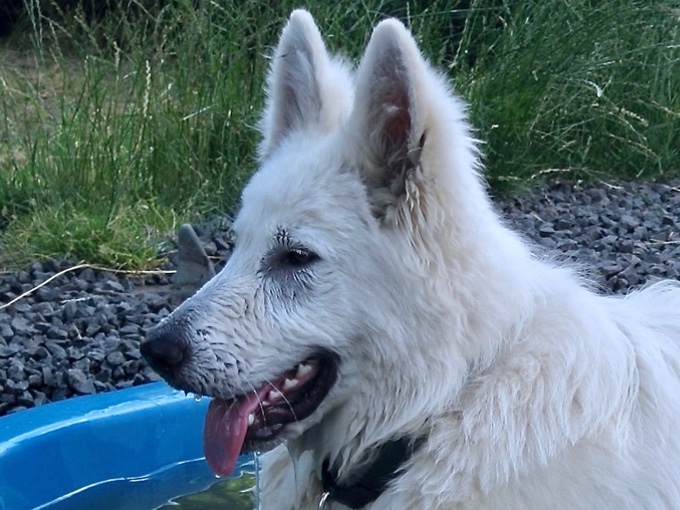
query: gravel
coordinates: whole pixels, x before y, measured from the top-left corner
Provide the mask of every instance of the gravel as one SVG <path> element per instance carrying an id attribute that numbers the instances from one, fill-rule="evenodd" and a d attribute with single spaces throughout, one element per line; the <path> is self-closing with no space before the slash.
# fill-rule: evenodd
<path id="1" fill-rule="evenodd" d="M 169 314 L 181 299 L 166 273 L 149 274 L 142 278 L 84 267 L 67 272 L 11 305 L 6 304 L 62 271 L 74 267 L 67 261 L 48 260 L 34 263 L 25 271 L 0 275 L 0 416 L 53 401 L 133 386 L 159 380 L 140 355 L 139 346 L 145 331 Z M 680 279 L 680 181 L 655 184 L 633 182 L 594 185 L 560 181 L 553 181 L 537 189 L 497 200 L 497 205 L 511 227 L 520 232 L 546 256 L 590 268 L 587 276 L 605 293 L 621 293 L 663 278 Z M 222 217 L 194 227 L 207 253 L 215 260 L 226 260 L 230 247 L 229 222 Z M 177 265 L 176 253 L 171 246 L 163 269 L 171 272 Z"/>

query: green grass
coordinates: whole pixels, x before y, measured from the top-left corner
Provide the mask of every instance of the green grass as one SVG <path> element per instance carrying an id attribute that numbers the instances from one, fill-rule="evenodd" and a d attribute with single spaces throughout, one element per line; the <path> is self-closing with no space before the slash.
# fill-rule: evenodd
<path id="1" fill-rule="evenodd" d="M 673 2 L 654 2 L 619 0 L 593 2 L 563 1 L 525 2 L 508 13 L 507 22 L 496 38 L 481 45 L 483 52 L 475 67 L 459 76 L 458 82 L 473 103 L 473 120 L 482 128 L 492 175 L 499 178 L 524 180 L 544 173 L 563 172 L 573 176 L 666 177 L 679 174 L 680 124 L 680 10 L 672 8 Z M 482 27 L 484 20 L 474 20 L 474 26 Z"/>
<path id="2" fill-rule="evenodd" d="M 77 11 L 61 13 L 54 2 L 32 0 L 31 37 L 10 39 L 0 50 L 0 267 L 17 267 L 49 255 L 122 268 L 153 267 L 159 242 L 193 214 L 231 211 L 242 185 L 255 168 L 256 123 L 263 98 L 262 89 L 270 51 L 288 14 L 299 2 L 214 1 L 166 0 L 162 8 L 148 0 L 120 0 L 118 9 L 92 21 Z M 577 178 L 668 178 L 680 175 L 680 11 L 675 0 L 600 0 L 479 0 L 451 1 L 341 0 L 311 8 L 331 48 L 357 60 L 375 22 L 388 14 L 399 17 L 412 28 L 424 53 L 438 66 L 449 71 L 456 88 L 471 104 L 470 113 L 484 145 L 490 181 L 497 189 L 506 184 L 525 184 L 556 173 Z"/>

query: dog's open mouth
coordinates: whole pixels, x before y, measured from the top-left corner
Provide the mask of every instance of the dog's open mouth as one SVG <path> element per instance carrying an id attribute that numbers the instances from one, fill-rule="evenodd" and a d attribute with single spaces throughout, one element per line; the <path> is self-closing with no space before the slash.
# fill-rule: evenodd
<path id="1" fill-rule="evenodd" d="M 305 419 L 315 411 L 327 395 L 336 380 L 338 366 L 332 356 L 323 355 L 307 359 L 275 380 L 249 393 L 230 400 L 216 398 L 211 402 L 206 418 L 204 433 L 204 451 L 208 464 L 215 474 L 222 476 L 228 476 L 232 473 L 239 455 L 245 451 L 256 450 L 258 446 L 274 440 L 283 430 L 286 424 Z"/>

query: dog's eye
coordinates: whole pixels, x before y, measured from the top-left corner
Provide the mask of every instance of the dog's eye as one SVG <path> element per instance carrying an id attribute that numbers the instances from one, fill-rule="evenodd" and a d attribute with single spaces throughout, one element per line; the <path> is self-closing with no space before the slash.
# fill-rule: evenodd
<path id="1" fill-rule="evenodd" d="M 285 263 L 293 267 L 299 267 L 306 266 L 320 258 L 316 253 L 305 249 L 299 248 L 293 248 L 286 252 L 284 259 Z"/>

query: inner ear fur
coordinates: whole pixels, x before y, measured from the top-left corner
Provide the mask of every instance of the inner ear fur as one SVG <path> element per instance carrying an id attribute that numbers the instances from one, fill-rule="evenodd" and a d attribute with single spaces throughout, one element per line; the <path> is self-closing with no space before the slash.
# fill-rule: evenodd
<path id="1" fill-rule="evenodd" d="M 352 127 L 358 137 L 358 143 L 363 146 L 366 163 L 361 170 L 366 181 L 379 202 L 393 203 L 405 192 L 407 180 L 419 165 L 421 152 L 426 140 L 426 134 L 421 119 L 423 113 L 419 111 L 416 76 L 420 72 L 424 72 L 424 64 L 414 40 L 406 28 L 397 20 L 386 20 L 379 24 L 374 31 L 358 70 L 356 99 Z"/>

